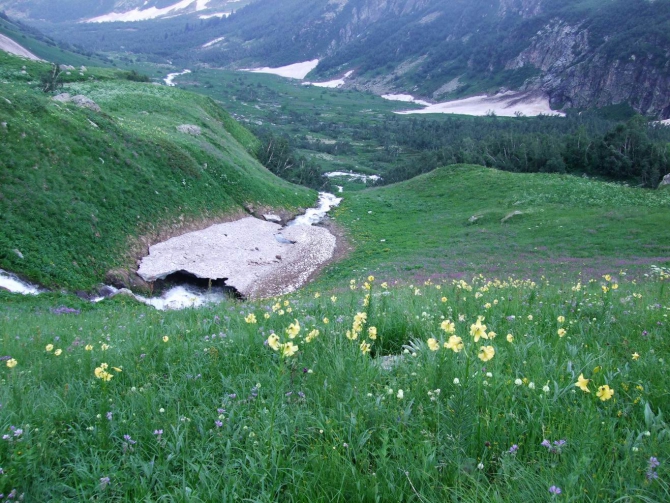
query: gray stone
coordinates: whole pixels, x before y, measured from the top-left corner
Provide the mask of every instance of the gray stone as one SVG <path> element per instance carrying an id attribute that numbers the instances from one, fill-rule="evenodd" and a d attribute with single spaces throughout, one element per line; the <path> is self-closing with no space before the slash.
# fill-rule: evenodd
<path id="1" fill-rule="evenodd" d="M 59 102 L 66 103 L 72 101 L 72 96 L 68 93 L 62 93 L 53 97 L 52 100 Z"/>
<path id="2" fill-rule="evenodd" d="M 13 251 L 20 259 L 24 259 L 24 255 L 22 254 L 20 250 L 16 249 L 13 250 Z"/>
<path id="3" fill-rule="evenodd" d="M 202 132 L 200 127 L 195 125 L 183 124 L 184 125 L 177 126 L 177 130 L 182 133 L 189 134 L 196 136 L 200 136 Z"/>
<path id="4" fill-rule="evenodd" d="M 670 174 L 667 174 L 660 183 L 659 188 L 662 188 L 666 186 L 670 186 Z"/>
<path id="5" fill-rule="evenodd" d="M 76 105 L 80 107 L 89 109 L 96 112 L 101 112 L 101 108 L 91 99 L 83 95 L 77 95 L 72 97 L 71 101 Z"/>
<path id="6" fill-rule="evenodd" d="M 278 216 L 273 214 L 264 214 L 263 217 L 266 221 L 277 223 L 281 223 L 282 221 L 281 217 Z"/>

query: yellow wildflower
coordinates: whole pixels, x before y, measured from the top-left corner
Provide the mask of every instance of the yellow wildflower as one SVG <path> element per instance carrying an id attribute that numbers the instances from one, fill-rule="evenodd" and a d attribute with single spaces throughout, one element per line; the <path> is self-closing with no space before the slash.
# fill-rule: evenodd
<path id="1" fill-rule="evenodd" d="M 6 366 L 9 368 L 14 368 L 17 364 L 18 363 L 16 359 L 12 358 L 11 357 L 8 361 L 7 359 Z"/>
<path id="2" fill-rule="evenodd" d="M 166 334 L 165 337 L 164 335 L 162 339 L 163 341 L 163 342 L 167 343 L 169 340 L 169 338 Z"/>
<path id="3" fill-rule="evenodd" d="M 446 343 L 444 343 L 444 347 L 453 351 L 457 353 L 461 351 L 464 347 L 462 339 L 456 335 L 452 335 Z"/>
<path id="4" fill-rule="evenodd" d="M 358 337 L 358 333 L 356 332 L 352 332 L 351 330 L 347 330 L 346 333 L 346 335 L 347 339 L 352 340 L 356 340 Z"/>
<path id="5" fill-rule="evenodd" d="M 319 330 L 315 329 L 311 331 L 310 331 L 306 337 L 305 340 L 305 342 L 309 343 L 310 342 L 314 339 L 319 336 L 320 333 Z"/>
<path id="6" fill-rule="evenodd" d="M 323 323 L 325 324 L 329 324 L 329 319 L 328 317 L 324 317 L 323 319 Z"/>
<path id="7" fill-rule="evenodd" d="M 510 343 L 512 343 L 514 340 L 514 336 L 510 333 L 508 333 L 506 337 L 506 340 Z"/>
<path id="8" fill-rule="evenodd" d="M 116 367 L 112 367 L 114 371 L 115 370 L 118 373 L 122 372 L 122 368 Z"/>
<path id="9" fill-rule="evenodd" d="M 533 315 L 528 315 L 527 318 L 529 321 L 533 321 Z"/>
<path id="10" fill-rule="evenodd" d="M 607 286 L 603 285 L 601 286 L 603 293 L 607 293 L 609 290 L 609 288 Z"/>
<path id="11" fill-rule="evenodd" d="M 267 341 L 269 347 L 275 351 L 277 351 L 280 349 L 279 338 L 276 334 L 272 334 L 268 337 Z"/>
<path id="12" fill-rule="evenodd" d="M 563 337 L 565 336 L 567 332 L 564 328 L 559 328 L 557 332 L 558 336 L 562 338 Z"/>
<path id="13" fill-rule="evenodd" d="M 640 355 L 636 352 L 632 354 L 632 358 L 635 362 L 636 361 L 640 358 Z"/>
<path id="14" fill-rule="evenodd" d="M 596 396 L 602 401 L 606 401 L 610 399 L 611 399 L 614 394 L 614 390 L 612 389 L 607 385 L 603 385 L 598 388 L 598 393 L 597 391 Z"/>
<path id="15" fill-rule="evenodd" d="M 564 323 L 565 321 L 565 317 L 563 316 L 558 316 L 557 321 L 560 323 Z"/>
<path id="16" fill-rule="evenodd" d="M 495 349 L 491 346 L 482 346 L 478 355 L 478 358 L 484 362 L 491 360 L 494 357 L 495 353 Z"/>
<path id="17" fill-rule="evenodd" d="M 446 303 L 448 299 L 446 298 L 448 297 L 442 297 L 441 300 L 442 303 Z"/>
<path id="18" fill-rule="evenodd" d="M 487 339 L 488 335 L 486 331 L 487 326 L 482 324 L 479 318 L 476 323 L 471 325 L 470 333 L 474 337 L 474 341 L 477 342 L 482 338 Z"/>
<path id="19" fill-rule="evenodd" d="M 582 373 L 581 375 L 580 373 L 577 383 L 575 383 L 575 386 L 578 387 L 583 391 L 590 394 L 590 390 L 588 388 L 588 384 L 590 381 L 590 379 L 585 379 Z"/>
<path id="20" fill-rule="evenodd" d="M 370 290 L 371 288 L 371 284 L 367 282 L 365 282 L 363 286 L 364 289 L 366 290 Z"/>
<path id="21" fill-rule="evenodd" d="M 321 294 L 318 292 L 316 292 L 314 296 L 316 299 L 320 298 Z"/>
<path id="22" fill-rule="evenodd" d="M 438 351 L 440 347 L 438 341 L 434 338 L 429 338 L 427 342 L 428 346 L 431 351 Z"/>
<path id="23" fill-rule="evenodd" d="M 258 322 L 254 313 L 250 313 L 249 315 L 244 318 L 245 322 L 248 324 L 255 324 Z"/>
<path id="24" fill-rule="evenodd" d="M 62 353 L 62 349 L 58 348 L 60 349 L 56 349 L 54 353 L 55 356 L 60 356 Z"/>
<path id="25" fill-rule="evenodd" d="M 452 334 L 455 333 L 455 324 L 450 320 L 445 320 L 441 323 L 440 328 L 448 334 Z"/>
<path id="26" fill-rule="evenodd" d="M 365 341 L 363 341 L 360 345 L 360 349 L 364 355 L 370 352 L 371 348 L 370 344 L 369 344 Z"/>
<path id="27" fill-rule="evenodd" d="M 330 301 L 331 299 L 331 302 L 335 303 L 337 300 L 337 296 L 333 296 L 335 295 L 331 296 Z"/>
<path id="28" fill-rule="evenodd" d="M 288 307 L 290 305 L 290 301 L 289 300 L 285 300 L 283 304 L 284 304 L 284 307 Z"/>
<path id="29" fill-rule="evenodd" d="M 286 357 L 290 357 L 294 355 L 298 350 L 299 348 L 291 342 L 287 342 L 287 343 L 281 345 L 281 348 L 282 356 Z"/>
<path id="30" fill-rule="evenodd" d="M 387 282 L 383 282 L 380 286 L 384 289 L 387 289 L 388 287 L 388 286 Z"/>
<path id="31" fill-rule="evenodd" d="M 373 277 L 375 276 L 370 275 L 369 277 L 368 275 L 368 280 L 369 282 L 373 282 L 375 278 Z"/>
<path id="32" fill-rule="evenodd" d="M 109 345 L 105 343 L 101 344 L 101 350 L 105 351 L 110 348 L 110 345 Z M 165 336 L 164 339 L 165 341 Z"/>
<path id="33" fill-rule="evenodd" d="M 85 346 L 85 350 L 87 351 L 91 351 L 93 350 L 93 346 L 89 344 Z"/>
<path id="34" fill-rule="evenodd" d="M 298 320 L 296 319 L 293 321 L 295 322 L 290 324 L 288 328 L 287 327 L 286 332 L 290 339 L 292 339 L 296 337 L 299 333 L 301 328 Z"/>
<path id="35" fill-rule="evenodd" d="M 368 328 L 368 335 L 371 340 L 376 340 L 377 338 L 377 328 L 373 326 L 372 326 Z"/>
<path id="36" fill-rule="evenodd" d="M 51 352 L 52 351 L 54 347 L 53 344 L 48 344 L 45 349 L 47 352 Z"/>
<path id="37" fill-rule="evenodd" d="M 493 331 L 489 331 L 487 335 L 488 335 L 488 339 L 491 340 L 495 339 L 495 338 L 497 335 L 497 333 Z"/>

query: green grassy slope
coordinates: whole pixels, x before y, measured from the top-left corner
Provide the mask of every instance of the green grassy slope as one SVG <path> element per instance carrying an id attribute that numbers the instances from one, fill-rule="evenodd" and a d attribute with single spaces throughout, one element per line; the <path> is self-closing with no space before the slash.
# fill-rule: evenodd
<path id="1" fill-rule="evenodd" d="M 256 162 L 248 152 L 255 147 L 255 138 L 210 99 L 175 89 L 117 79 L 111 70 L 95 70 L 83 75 L 71 75 L 64 89 L 74 95 L 83 94 L 97 102 L 103 110 L 99 113 L 68 104 L 57 103 L 37 89 L 37 76 L 48 69 L 48 65 L 33 63 L 2 54 L 0 60 L 0 114 L 7 127 L 0 127 L 0 268 L 20 273 L 45 285 L 87 289 L 102 279 L 106 271 L 122 264 L 129 243 L 137 236 L 155 233 L 190 221 L 211 220 L 240 210 L 247 204 L 294 208 L 311 205 L 316 200 L 315 193 L 281 181 Z M 200 137 L 177 132 L 176 127 L 182 124 L 192 124 L 203 128 Z M 25 258 L 20 258 L 13 250 L 19 250 Z"/>
<path id="2" fill-rule="evenodd" d="M 588 275 L 640 267 L 646 271 L 649 263 L 670 261 L 670 192 L 638 189 L 565 175 L 533 174 L 514 174 L 476 166 L 459 165 L 440 169 L 400 184 L 345 195 L 345 200 L 335 213 L 337 222 L 348 228 L 355 250 L 348 259 L 330 270 L 331 277 L 345 277 L 364 263 L 368 270 L 387 273 L 391 276 L 414 274 L 427 277 L 435 273 L 451 275 L 474 272 L 495 276 L 517 273 L 523 276 L 583 271 Z M 516 211 L 523 212 L 502 223 L 501 219 Z M 480 217 L 475 223 L 468 221 L 473 216 Z"/>

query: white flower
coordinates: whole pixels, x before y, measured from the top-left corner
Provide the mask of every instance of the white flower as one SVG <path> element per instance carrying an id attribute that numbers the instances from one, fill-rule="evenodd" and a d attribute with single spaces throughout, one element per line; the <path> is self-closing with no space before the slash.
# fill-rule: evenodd
<path id="1" fill-rule="evenodd" d="M 397 396 L 398 399 L 403 399 L 404 397 L 404 393 L 402 389 L 399 389 L 396 396 Z"/>
<path id="2" fill-rule="evenodd" d="M 487 372 L 486 375 L 486 377 L 491 378 L 493 377 L 493 374 L 491 372 Z"/>
<path id="3" fill-rule="evenodd" d="M 477 466 L 477 467 L 479 470 L 483 470 L 484 468 L 484 467 L 483 463 L 479 463 Z"/>
<path id="4" fill-rule="evenodd" d="M 542 392 L 549 393 L 550 391 L 550 387 L 548 385 L 544 385 L 546 386 L 543 386 L 542 390 L 544 391 Z"/>
<path id="5" fill-rule="evenodd" d="M 458 378 L 454 378 L 453 383 L 456 385 L 460 385 L 460 380 Z"/>
<path id="6" fill-rule="evenodd" d="M 521 379 L 517 378 L 514 382 L 515 385 L 520 386 L 524 383 L 523 382 Z"/>
<path id="7" fill-rule="evenodd" d="M 528 385 L 529 389 L 534 390 L 535 388 L 535 386 L 534 382 L 530 382 Z"/>

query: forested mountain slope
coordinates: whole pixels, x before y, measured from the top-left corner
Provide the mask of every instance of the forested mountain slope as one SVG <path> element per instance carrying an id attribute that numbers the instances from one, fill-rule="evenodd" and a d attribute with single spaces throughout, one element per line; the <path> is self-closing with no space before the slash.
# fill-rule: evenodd
<path id="1" fill-rule="evenodd" d="M 52 32 L 96 50 L 121 50 L 150 53 L 187 65 L 199 61 L 214 67 L 277 66 L 319 58 L 321 63 L 311 78 L 328 78 L 355 71 L 347 86 L 382 92 L 407 92 L 434 101 L 508 89 L 536 91 L 548 95 L 553 108 L 582 108 L 627 102 L 638 111 L 665 119 L 670 117 L 670 0 L 616 0 L 605 2 L 587 0 L 331 0 L 257 0 L 228 17 L 199 19 L 194 4 L 183 11 L 193 16 L 133 23 L 51 25 Z M 0 5 L 15 13 L 21 4 L 37 5 L 38 0 L 22 2 L 5 0 Z M 85 12 L 92 15 L 116 7 L 111 0 Z M 62 1 L 63 8 L 75 3 Z"/>

